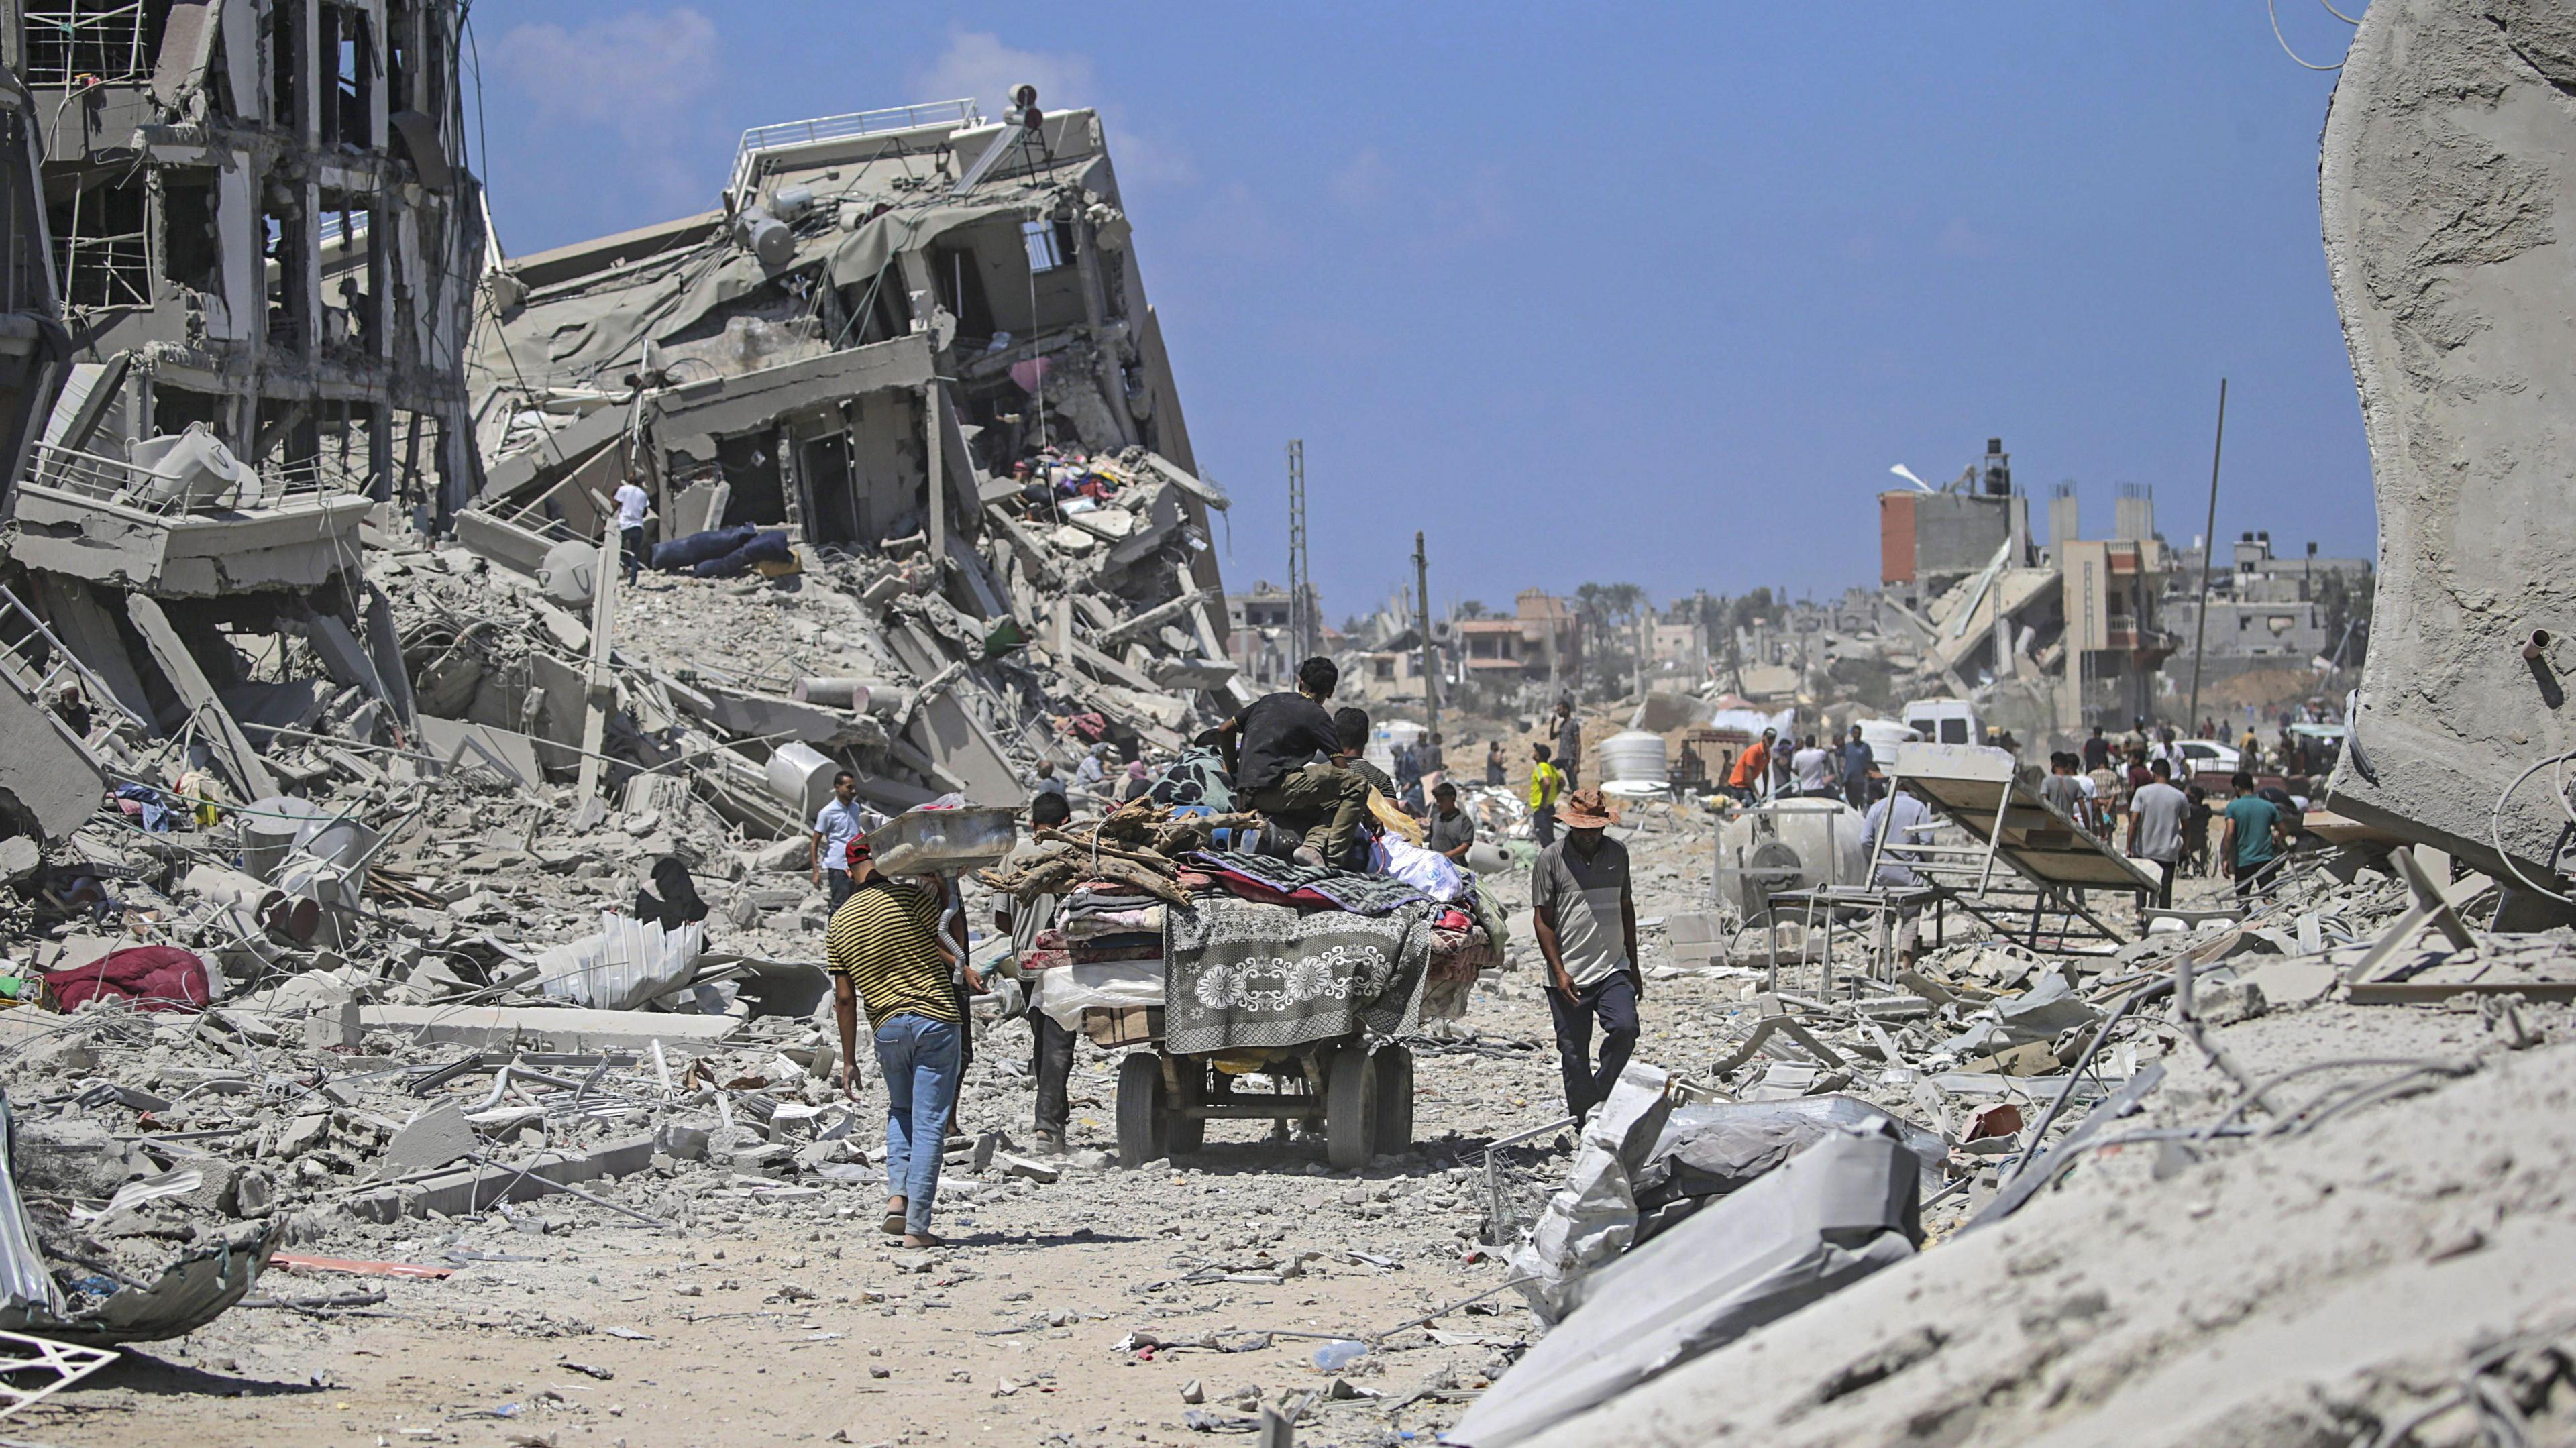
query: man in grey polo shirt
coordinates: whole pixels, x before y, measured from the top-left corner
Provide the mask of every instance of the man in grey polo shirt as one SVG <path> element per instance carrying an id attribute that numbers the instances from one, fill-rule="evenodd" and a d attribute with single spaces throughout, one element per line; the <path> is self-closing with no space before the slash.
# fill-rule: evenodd
<path id="1" fill-rule="evenodd" d="M 1457 788 L 1445 779 L 1433 791 L 1433 809 L 1426 828 L 1426 847 L 1462 865 L 1476 837 L 1475 818 L 1459 808 Z"/>
<path id="2" fill-rule="evenodd" d="M 1549 997 L 1569 1112 L 1579 1118 L 1605 1099 L 1626 1064 L 1639 1035 L 1637 1010 L 1643 987 L 1637 964 L 1636 923 L 1627 851 L 1603 832 L 1613 821 L 1598 789 L 1568 793 L 1557 807 L 1566 837 L 1542 851 L 1533 869 L 1531 892 L 1535 935 L 1550 972 Z M 1604 1033 L 1597 1069 L 1591 1058 L 1591 1033 L 1596 1019 Z"/>

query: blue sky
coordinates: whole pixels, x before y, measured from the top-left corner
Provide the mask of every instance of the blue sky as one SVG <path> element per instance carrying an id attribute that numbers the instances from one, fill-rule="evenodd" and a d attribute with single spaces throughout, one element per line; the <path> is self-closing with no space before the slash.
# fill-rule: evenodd
<path id="1" fill-rule="evenodd" d="M 2181 543 L 2200 533 L 2218 378 L 2232 379 L 2219 533 L 2269 527 L 2279 547 L 2365 555 L 2376 546 L 2367 450 L 2318 239 L 2316 148 L 2333 76 L 2298 68 L 2275 43 L 2261 0 L 1962 5 L 978 5 L 969 11 L 770 0 L 759 5 L 588 3 L 476 7 L 487 175 L 503 246 L 527 252 L 710 207 L 744 127 L 893 104 L 1039 85 L 1042 105 L 1101 108 L 1202 465 L 1239 499 L 1218 537 L 1230 584 L 1285 577 L 1284 440 L 1305 439 L 1314 570 L 1332 617 L 1370 607 L 1409 574 L 1413 530 L 1429 531 L 1435 601 L 1505 604 L 1517 588 L 1631 580 L 1657 598 L 1767 586 L 1824 594 L 1877 579 L 1876 496 L 1899 461 L 1937 484 L 2001 435 L 2026 492 L 2076 479 L 2088 532 L 2107 532 L 2117 483 L 2152 484 L 2162 532 Z M 2288 40 L 2312 61 L 2335 61 L 2351 32 L 2312 0 L 2279 0 Z"/>

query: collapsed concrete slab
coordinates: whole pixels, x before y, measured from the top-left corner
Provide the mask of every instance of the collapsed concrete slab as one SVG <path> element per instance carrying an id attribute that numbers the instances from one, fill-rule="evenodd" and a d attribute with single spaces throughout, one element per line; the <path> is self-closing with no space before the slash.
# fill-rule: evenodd
<path id="1" fill-rule="evenodd" d="M 2566 819 L 2543 782 L 2504 796 L 2526 769 L 2576 744 L 2564 690 L 2576 649 L 2576 517 L 2566 505 L 2576 394 L 2561 384 L 2576 333 L 2564 296 L 2572 258 L 2564 221 L 2576 199 L 2576 12 L 2537 0 L 2397 0 L 2371 6 L 2354 36 L 2325 125 L 2319 183 L 2326 255 L 2354 369 L 2372 456 L 2381 542 L 2375 618 L 2345 753 L 2331 780 L 2331 808 L 2500 871 L 2508 859 L 2535 877 L 2555 870 Z"/>
<path id="2" fill-rule="evenodd" d="M 489 1163 L 382 1188 L 346 1199 L 342 1209 L 365 1220 L 387 1224 L 404 1216 L 461 1216 L 487 1210 L 499 1202 L 523 1201 L 554 1194 L 551 1188 L 629 1175 L 647 1167 L 657 1146 L 650 1133 L 624 1139 L 580 1155 L 544 1153 L 518 1163 Z"/>
<path id="3" fill-rule="evenodd" d="M 22 687 L 13 670 L 0 662 L 0 831 L 50 840 L 65 836 L 89 818 L 105 793 L 99 764 L 54 714 Z"/>
<path id="4" fill-rule="evenodd" d="M 730 1038 L 743 1024 L 732 1017 L 566 1008 L 519 1007 L 368 1005 L 360 1009 L 362 1030 L 392 1030 L 422 1041 L 456 1043 L 489 1049 L 546 1043 L 556 1051 L 579 1052 L 621 1050 L 649 1052 L 657 1042 L 669 1049 L 713 1046 Z"/>

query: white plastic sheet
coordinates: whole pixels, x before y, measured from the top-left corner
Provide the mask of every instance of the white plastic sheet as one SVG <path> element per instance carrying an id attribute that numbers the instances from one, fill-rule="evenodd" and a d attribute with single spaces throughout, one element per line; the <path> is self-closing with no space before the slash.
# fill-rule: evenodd
<path id="1" fill-rule="evenodd" d="M 704 942 L 703 923 L 691 922 L 668 932 L 658 923 L 603 912 L 600 933 L 547 950 L 538 957 L 539 985 L 546 995 L 592 1009 L 628 1010 L 689 984 Z"/>
<path id="2" fill-rule="evenodd" d="M 1468 888 L 1467 876 L 1457 863 L 1434 851 L 1410 844 L 1391 835 L 1372 846 L 1380 872 L 1410 884 L 1436 902 L 1451 903 L 1463 898 Z"/>
<path id="3" fill-rule="evenodd" d="M 1442 1441 L 1477 1448 L 1499 1448 L 1529 1440 L 1675 1367 L 1913 1255 L 1919 1235 L 1918 1163 L 1893 1133 L 1880 1123 L 1867 1130 L 1841 1128 L 1767 1175 L 1572 1285 L 1573 1311 L 1476 1402 Z"/>
<path id="4" fill-rule="evenodd" d="M 1666 1093 L 1669 1077 L 1661 1068 L 1635 1063 L 1626 1066 L 1607 1100 L 1586 1123 L 1566 1185 L 1553 1195 L 1524 1241 L 1507 1255 L 1514 1276 L 1528 1279 L 1518 1288 L 1542 1320 L 1553 1322 L 1570 1309 L 1572 1291 L 1584 1273 L 1626 1251 L 1635 1238 L 1638 1221 L 1633 1179 L 1658 1141 L 1672 1108 Z"/>
<path id="5" fill-rule="evenodd" d="M 1048 968 L 1030 975 L 1035 1007 L 1068 1029 L 1079 1029 L 1081 1013 L 1088 1008 L 1121 1009 L 1140 1006 L 1161 1008 L 1165 999 L 1165 966 L 1160 960 L 1098 964 L 1072 964 Z"/>

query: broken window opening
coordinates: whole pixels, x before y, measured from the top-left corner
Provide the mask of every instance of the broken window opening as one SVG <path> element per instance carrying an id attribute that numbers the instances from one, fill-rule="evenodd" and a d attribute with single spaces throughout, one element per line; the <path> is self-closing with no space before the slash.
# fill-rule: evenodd
<path id="1" fill-rule="evenodd" d="M 24 11 L 22 80 L 32 88 L 65 87 L 89 76 L 104 84 L 129 84 L 148 80 L 154 71 L 170 0 L 73 0 Z"/>
<path id="2" fill-rule="evenodd" d="M 370 354 L 381 321 L 371 236 L 374 219 L 373 209 L 348 207 L 345 203 L 326 196 L 320 219 L 320 257 L 324 303 L 321 313 L 323 341 L 326 349 L 351 349 Z"/>
<path id="3" fill-rule="evenodd" d="M 836 432 L 803 442 L 800 469 L 808 491 L 807 530 L 811 541 L 819 545 L 865 542 L 857 497 L 852 482 L 850 439 L 846 433 Z"/>
<path id="4" fill-rule="evenodd" d="M 931 255 L 932 270 L 941 303 L 957 321 L 957 341 L 962 343 L 970 339 L 980 342 L 990 338 L 996 329 L 977 258 L 971 248 L 934 248 Z"/>
<path id="5" fill-rule="evenodd" d="M 395 2 L 388 6 L 386 17 L 386 59 L 385 76 L 388 110 L 393 113 L 413 108 L 413 56 L 410 40 L 415 21 L 409 6 Z"/>
<path id="6" fill-rule="evenodd" d="M 839 300 L 846 319 L 835 346 L 865 346 L 908 334 L 912 320 L 909 311 L 909 299 L 894 274 L 894 265 L 891 259 L 867 285 L 854 283 L 839 289 Z"/>
<path id="7" fill-rule="evenodd" d="M 311 300 L 306 291 L 306 241 L 301 217 L 290 210 L 268 209 L 263 212 L 267 312 L 265 329 L 270 347 L 298 354 L 305 350 L 306 324 Z"/>
<path id="8" fill-rule="evenodd" d="M 763 432 L 718 439 L 718 465 L 731 493 L 722 526 L 783 526 L 786 520 L 785 500 L 778 461 L 770 434 Z"/>
<path id="9" fill-rule="evenodd" d="M 203 423 L 211 430 L 221 434 L 225 412 L 225 399 L 217 395 L 178 387 L 157 380 L 151 390 L 152 435 L 173 435 L 183 432 L 193 423 Z"/>
<path id="10" fill-rule="evenodd" d="M 211 175 L 200 181 L 176 171 L 163 173 L 161 202 L 162 220 L 161 275 L 172 284 L 211 294 L 220 290 L 220 239 L 216 221 L 216 187 Z"/>
<path id="11" fill-rule="evenodd" d="M 146 188 L 138 179 L 77 189 L 49 206 L 48 223 L 53 235 L 56 266 L 67 308 L 148 307 L 151 303 L 151 263 L 146 224 Z"/>
<path id="12" fill-rule="evenodd" d="M 1031 271 L 1040 274 L 1058 269 L 1066 265 L 1072 251 L 1070 232 L 1057 223 L 1044 218 L 1023 222 L 1022 233 Z"/>
<path id="13" fill-rule="evenodd" d="M 329 83 L 323 87 L 319 119 L 320 140 L 325 144 L 342 144 L 365 149 L 373 144 L 370 123 L 370 57 L 365 15 L 327 4 L 318 11 L 317 57 L 331 67 Z"/>
<path id="14" fill-rule="evenodd" d="M 293 131 L 301 129 L 300 51 L 296 33 L 301 6 L 272 6 L 269 17 L 268 54 L 272 84 L 270 122 Z"/>

